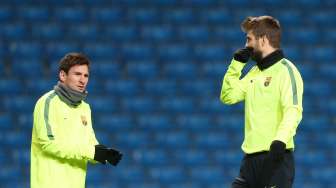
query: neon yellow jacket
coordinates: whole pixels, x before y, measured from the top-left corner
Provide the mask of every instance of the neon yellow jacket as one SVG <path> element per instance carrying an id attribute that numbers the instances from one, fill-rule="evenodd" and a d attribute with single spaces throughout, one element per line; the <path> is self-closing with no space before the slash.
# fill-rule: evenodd
<path id="1" fill-rule="evenodd" d="M 98 143 L 92 128 L 91 117 L 91 113 L 89 105 L 83 101 L 78 107 L 70 107 L 59 98 L 54 91 L 50 91 L 41 97 L 37 102 L 35 106 L 34 113 L 32 137 L 31 150 L 31 188 L 84 188 L 85 184 L 86 170 L 88 161 L 95 163 L 94 159 L 94 146 Z"/>
<path id="2" fill-rule="evenodd" d="M 246 65 L 233 59 L 224 77 L 220 98 L 223 103 L 231 105 L 245 100 L 245 134 L 242 149 L 245 153 L 253 153 L 263 151 L 269 151 L 270 145 L 273 140 L 279 140 L 285 143 L 287 149 L 294 149 L 294 143 L 293 138 L 296 133 L 297 127 L 302 118 L 302 110 L 303 82 L 300 74 L 294 65 L 284 58 L 266 69 L 262 71 L 256 66 L 252 67 L 245 77 L 240 80 L 242 68 Z"/>

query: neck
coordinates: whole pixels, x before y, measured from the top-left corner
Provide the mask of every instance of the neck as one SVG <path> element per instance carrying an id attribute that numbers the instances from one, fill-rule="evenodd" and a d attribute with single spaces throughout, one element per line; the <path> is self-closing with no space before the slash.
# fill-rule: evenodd
<path id="1" fill-rule="evenodd" d="M 264 58 L 272 53 L 277 50 L 279 50 L 277 48 L 269 47 L 265 49 L 264 50 L 262 54 L 262 58 Z"/>

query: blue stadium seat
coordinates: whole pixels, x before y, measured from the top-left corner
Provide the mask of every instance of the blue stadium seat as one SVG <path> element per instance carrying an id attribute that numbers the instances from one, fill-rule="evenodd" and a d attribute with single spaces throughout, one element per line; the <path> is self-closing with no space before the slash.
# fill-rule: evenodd
<path id="1" fill-rule="evenodd" d="M 178 32 L 178 36 L 182 41 L 197 42 L 204 42 L 208 41 L 210 34 L 208 28 L 209 27 L 201 26 L 197 26 L 190 25 L 192 26 L 184 26 L 179 27 Z"/>
<path id="2" fill-rule="evenodd" d="M 48 56 L 49 59 L 52 60 L 50 63 L 56 63 L 56 65 L 63 56 L 64 58 L 64 55 L 70 52 L 79 52 L 81 51 L 79 46 L 77 43 L 71 42 L 58 41 L 56 42 L 48 42 L 46 45 L 46 52 Z"/>
<path id="3" fill-rule="evenodd" d="M 330 87 L 330 83 L 327 81 L 323 81 L 315 79 L 314 81 L 310 82 L 309 82 L 306 84 L 310 86 L 306 88 L 305 91 L 308 94 L 306 95 L 317 97 L 327 97 L 332 95 L 332 88 Z"/>
<path id="4" fill-rule="evenodd" d="M 119 96 L 133 96 L 139 93 L 139 85 L 137 81 L 133 80 L 116 80 L 112 79 L 114 80 L 106 80 L 105 85 L 105 91 L 114 95 Z"/>
<path id="5" fill-rule="evenodd" d="M 323 37 L 324 44 L 325 43 L 329 45 L 333 45 L 336 41 L 336 30 L 331 28 L 329 29 L 325 31 L 324 30 L 323 36 L 320 37 Z"/>
<path id="6" fill-rule="evenodd" d="M 213 124 L 211 120 L 208 116 L 201 114 L 196 114 L 194 115 L 181 115 L 176 117 L 176 123 L 179 128 L 185 130 L 202 133 L 209 131 L 212 128 Z"/>
<path id="7" fill-rule="evenodd" d="M 314 23 L 314 24 L 318 26 L 322 24 L 323 24 L 324 27 L 334 26 L 333 25 L 336 21 L 335 16 L 336 18 L 336 16 L 335 12 L 331 11 L 317 11 L 313 14 L 309 15 L 308 19 Z"/>
<path id="8" fill-rule="evenodd" d="M 212 161 L 211 160 L 208 156 L 209 156 L 209 153 L 203 150 L 197 149 L 186 149 L 188 150 L 182 149 L 184 150 L 175 150 L 174 153 L 174 160 L 178 161 L 184 165 L 190 167 L 199 166 L 210 165 L 208 164 Z"/>
<path id="9" fill-rule="evenodd" d="M 33 28 L 32 26 L 32 35 L 34 39 L 41 40 L 58 40 L 62 38 L 63 37 L 64 29 L 65 28 L 63 28 L 57 24 L 53 23 L 49 24 L 51 23 L 45 24 L 46 23 L 42 23 L 40 24 L 35 24 Z"/>
<path id="10" fill-rule="evenodd" d="M 182 82 L 181 85 L 179 92 L 180 91 L 185 95 L 195 96 L 199 96 L 205 98 L 208 96 L 220 95 L 219 94 L 219 87 L 221 86 L 214 85 L 216 84 L 212 81 L 204 79 L 200 80 L 195 80 L 191 83 L 190 84 L 190 80 Z"/>
<path id="11" fill-rule="evenodd" d="M 119 107 L 118 102 L 112 98 L 110 97 L 104 97 L 100 96 L 98 97 L 90 97 L 88 101 L 91 107 L 93 112 L 98 113 L 112 113 L 117 111 Z"/>
<path id="12" fill-rule="evenodd" d="M 122 20 L 123 22 L 125 16 L 123 12 L 120 8 L 116 7 L 97 7 L 93 6 L 91 12 L 91 18 L 94 22 L 95 23 L 122 23 Z M 93 2 L 95 2 L 97 1 L 91 0 L 89 1 Z M 118 26 L 117 24 L 116 26 Z"/>
<path id="13" fill-rule="evenodd" d="M 94 64 L 90 67 L 90 76 L 93 77 L 99 78 L 100 79 L 96 82 L 101 82 L 101 80 L 108 79 L 120 78 L 120 76 L 122 72 L 121 65 L 118 63 L 111 60 L 106 60 L 108 61 L 95 61 L 91 62 Z M 90 81 L 91 83 L 91 80 Z"/>
<path id="14" fill-rule="evenodd" d="M 157 146 L 166 148 L 166 149 L 170 148 L 177 149 L 181 148 L 182 149 L 186 148 L 191 144 L 191 140 L 187 133 L 179 131 L 180 132 L 175 131 L 177 132 L 172 132 L 158 133 L 153 136 L 155 136 L 154 141 Z M 174 126 L 173 124 L 172 126 Z"/>
<path id="15" fill-rule="evenodd" d="M 163 22 L 173 24 L 190 24 L 195 22 L 196 21 L 195 19 L 196 17 L 191 8 L 177 8 L 175 9 L 169 9 L 166 11 L 164 11 L 162 16 Z"/>
<path id="16" fill-rule="evenodd" d="M 211 184 L 217 182 L 221 182 L 224 176 L 223 170 L 221 167 L 215 166 L 208 166 L 204 167 L 196 167 L 192 168 L 191 174 L 191 178 L 195 180 L 196 181 L 203 183 L 207 183 Z"/>
<path id="17" fill-rule="evenodd" d="M 0 21 L 1 23 L 8 22 L 12 19 L 13 15 L 13 12 L 9 6 L 2 6 L 0 9 Z"/>
<path id="18" fill-rule="evenodd" d="M 158 104 L 160 108 L 161 109 L 166 112 L 173 113 L 188 113 L 196 111 L 195 106 L 196 106 L 194 102 L 191 98 L 181 97 L 167 97 L 169 98 L 164 98 L 160 100 L 159 104 Z"/>
<path id="19" fill-rule="evenodd" d="M 5 68 L 4 64 L 0 61 L 0 75 L 2 75 L 2 78 L 4 76 L 5 72 Z M 1 46 L 0 44 L 0 57 L 2 57 L 2 53 L 1 50 L 2 52 Z"/>
<path id="20" fill-rule="evenodd" d="M 201 65 L 200 71 L 202 71 L 202 75 L 203 75 L 207 78 L 211 79 L 215 79 L 217 80 L 218 88 L 220 88 L 222 84 L 222 80 L 227 69 L 229 64 L 228 64 L 229 62 L 226 63 L 222 62 L 208 62 Z M 220 92 L 220 89 L 217 91 Z"/>
<path id="21" fill-rule="evenodd" d="M 128 14 L 127 16 L 128 20 L 130 23 L 147 25 L 147 24 L 151 24 L 158 23 L 160 17 L 159 14 L 158 9 L 147 7 L 149 8 L 131 8 L 128 10 Z"/>
<path id="22" fill-rule="evenodd" d="M 68 6 L 70 7 L 58 7 L 54 9 L 54 16 L 56 20 L 62 23 L 80 23 L 85 21 L 88 19 L 86 13 L 84 9 L 80 7 L 72 7 Z"/>
<path id="23" fill-rule="evenodd" d="M 288 27 L 292 27 L 297 26 L 301 24 L 302 24 L 302 19 L 304 18 L 301 13 L 301 12 L 291 9 L 287 10 L 282 10 L 278 12 L 277 12 L 276 16 L 281 24 L 282 25 L 284 25 Z M 282 38 L 286 41 L 286 39 L 287 37 Z"/>
<path id="24" fill-rule="evenodd" d="M 127 73 L 130 78 L 145 79 L 151 79 L 155 78 L 158 74 L 159 70 L 159 67 L 154 62 L 150 61 L 134 61 L 136 62 L 131 62 L 127 63 Z"/>
<path id="25" fill-rule="evenodd" d="M 169 130 L 173 128 L 173 121 L 167 116 L 159 114 L 152 114 L 149 116 L 146 114 L 142 115 L 139 115 L 137 120 L 136 125 L 139 126 L 139 129 L 152 131 L 156 131 L 160 132 L 161 131 L 165 131 Z"/>
<path id="26" fill-rule="evenodd" d="M 148 146 L 150 143 L 151 142 L 148 134 L 141 132 L 138 131 L 134 132 L 135 131 L 131 132 L 127 131 L 129 132 L 122 132 L 124 133 L 117 132 L 113 132 L 114 135 L 113 136 L 116 141 L 116 144 L 121 146 L 122 148 L 129 149 L 143 148 Z"/>
<path id="27" fill-rule="evenodd" d="M 202 22 L 213 25 L 227 25 L 232 24 L 232 16 L 230 12 L 228 9 L 216 8 L 212 9 L 205 9 L 204 11 L 200 12 L 200 20 L 202 20 Z"/>
<path id="28" fill-rule="evenodd" d="M 196 182 L 189 182 L 185 183 L 187 182 L 175 183 L 173 182 L 167 185 L 168 188 L 202 188 L 202 185 Z"/>
<path id="29" fill-rule="evenodd" d="M 163 45 L 158 47 L 158 55 L 162 61 L 173 61 L 184 60 L 188 60 L 192 58 L 192 49 L 188 46 L 183 44 L 175 43 L 173 44 Z"/>
<path id="30" fill-rule="evenodd" d="M 302 130 L 306 132 L 326 131 L 328 131 L 329 128 L 331 124 L 331 122 L 329 122 L 329 117 L 325 115 L 315 115 L 313 116 L 306 116 L 302 121 Z"/>
<path id="31" fill-rule="evenodd" d="M 14 94 L 19 94 L 23 91 L 22 84 L 19 80 L 15 79 L 8 79 L 4 78 L 6 79 L 0 79 L 0 95 L 5 95 L 12 96 Z"/>
<path id="32" fill-rule="evenodd" d="M 174 39 L 174 34 L 175 34 L 172 28 L 173 27 L 165 26 L 147 25 L 149 26 L 143 26 L 141 32 L 141 36 L 143 40 L 156 42 L 171 41 Z"/>
<path id="33" fill-rule="evenodd" d="M 44 68 L 41 62 L 38 62 L 38 60 L 34 60 L 33 58 L 32 60 L 21 58 L 23 59 L 19 59 L 15 60 L 14 61 L 11 66 L 11 72 L 14 77 L 17 75 L 24 75 L 32 79 L 40 78 L 43 77 L 44 73 Z"/>
<path id="34" fill-rule="evenodd" d="M 31 96 L 16 96 L 12 94 L 11 93 L 11 97 L 7 97 L 3 99 L 3 108 L 7 111 L 13 113 L 23 112 L 32 113 L 33 111 L 34 105 L 36 101 L 31 100 Z"/>
<path id="35" fill-rule="evenodd" d="M 323 78 L 328 80 L 333 79 L 331 80 L 336 80 L 336 73 L 335 75 L 336 70 L 336 66 L 332 63 L 331 62 L 333 61 L 331 61 L 327 64 L 320 64 L 319 67 L 319 72 L 322 77 Z M 332 87 L 331 85 L 330 87 Z"/>
<path id="36" fill-rule="evenodd" d="M 133 152 L 133 154 L 134 162 L 139 163 L 146 166 L 152 166 L 150 167 L 157 166 L 168 165 L 172 163 L 172 161 L 169 156 L 168 151 L 160 149 L 138 149 Z"/>
<path id="37" fill-rule="evenodd" d="M 98 26 L 95 24 L 83 24 L 81 25 L 75 25 L 71 26 L 68 28 L 67 37 L 71 38 L 73 40 L 75 39 L 80 40 L 84 38 L 87 41 L 94 41 L 98 39 L 98 38 L 102 38 L 102 37 L 98 29 Z"/>
<path id="38" fill-rule="evenodd" d="M 2 182 L 6 182 L 6 183 L 18 181 L 20 178 L 21 173 L 20 172 L 20 167 L 16 164 L 17 165 L 4 164 L 0 170 L 0 181 Z"/>
<path id="39" fill-rule="evenodd" d="M 103 113 L 98 113 L 101 115 L 95 116 L 94 115 L 93 119 L 95 127 L 96 127 L 103 130 L 114 132 L 122 130 L 130 130 L 135 127 L 136 124 L 134 122 L 130 116 L 125 114 L 104 113 Z"/>
<path id="40" fill-rule="evenodd" d="M 237 44 L 242 45 L 243 43 L 239 41 L 244 41 L 245 39 L 245 34 L 241 32 L 237 32 L 237 29 L 231 28 L 232 27 L 220 26 L 216 26 L 218 27 L 214 27 L 214 30 L 212 34 L 214 39 L 219 41 L 228 42 L 232 44 Z"/>
<path id="41" fill-rule="evenodd" d="M 109 43 L 104 43 L 88 42 L 83 48 L 83 53 L 88 56 L 91 60 L 99 60 L 104 59 L 104 60 L 108 59 L 111 61 L 115 60 L 118 58 L 119 52 L 118 48 Z"/>
<path id="42" fill-rule="evenodd" d="M 6 134 L 1 136 L 1 141 L 5 147 L 11 148 L 15 148 L 20 149 L 25 148 L 30 146 L 30 142 L 27 140 L 31 140 L 31 136 L 27 134 L 29 133 L 27 132 L 17 131 L 9 130 L 11 131 L 7 131 Z M 23 156 L 23 152 L 22 150 L 22 154 Z"/>
<path id="43" fill-rule="evenodd" d="M 149 171 L 149 177 L 155 181 L 161 182 L 160 183 L 161 185 L 173 182 L 178 182 L 182 181 L 184 176 L 185 176 L 185 172 L 184 172 L 182 167 L 178 166 L 166 166 L 164 167 L 160 167 L 150 168 Z"/>
<path id="44" fill-rule="evenodd" d="M 4 24 L 0 29 L 0 34 L 7 39 L 16 40 L 20 39 L 24 39 L 27 35 L 28 33 L 27 29 L 28 30 L 24 25 L 23 23 L 7 23 L 9 24 Z"/>
<path id="45" fill-rule="evenodd" d="M 229 57 L 231 57 L 231 53 L 230 55 L 227 50 L 221 45 L 200 45 L 196 47 L 195 46 L 195 50 L 194 55 L 196 60 L 204 61 L 204 63 L 209 62 L 214 62 L 212 61 L 218 62 L 223 61 Z"/>
<path id="46" fill-rule="evenodd" d="M 43 52 L 43 48 L 41 44 L 37 42 L 21 42 L 11 45 L 9 49 L 12 56 L 13 56 L 16 58 L 36 58 L 41 57 L 41 56 Z"/>
<path id="47" fill-rule="evenodd" d="M 147 97 L 132 97 L 130 98 L 126 98 L 121 101 L 121 107 L 124 112 L 139 113 L 148 113 L 155 112 L 157 108 L 157 106 L 156 101 L 151 98 Z"/>
<path id="48" fill-rule="evenodd" d="M 243 153 L 236 148 L 235 150 L 225 150 L 224 148 L 221 150 L 215 151 L 213 155 L 216 164 L 219 164 L 220 166 L 229 167 L 236 167 L 240 164 L 243 157 Z"/>
<path id="49" fill-rule="evenodd" d="M 336 60 L 336 56 L 335 53 L 336 51 L 333 46 L 317 47 L 316 46 L 312 48 L 308 48 L 305 52 L 305 57 L 311 61 L 314 62 L 332 62 L 335 58 Z"/>
<path id="50" fill-rule="evenodd" d="M 119 42 L 128 42 L 133 41 L 139 38 L 139 35 L 137 30 L 135 26 L 124 24 L 117 24 L 119 25 L 107 26 L 106 26 L 103 32 L 104 32 L 104 37 L 112 41 Z"/>
<path id="51" fill-rule="evenodd" d="M 140 43 L 136 43 L 134 44 L 127 44 L 122 47 L 122 54 L 124 58 L 130 61 L 146 60 L 150 60 L 153 58 L 154 50 L 152 46 L 148 44 Z"/>
<path id="52" fill-rule="evenodd" d="M 288 30 L 288 40 L 292 41 L 290 42 L 292 43 L 306 45 L 316 45 L 318 42 L 318 32 L 317 30 L 312 28 L 307 27 L 305 28 L 294 29 Z"/>
<path id="53" fill-rule="evenodd" d="M 139 166 L 125 166 L 124 168 L 120 168 L 116 174 L 117 177 L 120 182 L 127 183 L 135 182 L 139 183 L 140 182 L 144 182 L 145 180 L 145 175 L 143 172 L 143 168 L 142 168 Z"/>
<path id="54" fill-rule="evenodd" d="M 32 22 L 36 23 L 37 22 L 43 22 L 47 21 L 50 17 L 50 12 L 47 7 L 39 6 L 23 6 L 18 9 L 19 16 L 18 14 L 19 18 L 29 23 Z"/>
<path id="55" fill-rule="evenodd" d="M 147 182 L 145 181 L 141 183 L 133 183 L 133 181 L 128 183 L 127 184 L 127 188 L 155 188 L 160 187 L 161 184 L 157 182 Z M 125 185 L 124 187 L 126 187 Z"/>
<path id="56" fill-rule="evenodd" d="M 196 143 L 198 147 L 205 148 L 209 150 L 214 149 L 223 149 L 228 148 L 231 142 L 232 142 L 231 139 L 229 139 L 227 135 L 222 133 L 215 133 L 209 132 L 206 134 L 200 134 L 195 137 L 195 143 Z"/>
<path id="57" fill-rule="evenodd" d="M 170 77 L 184 79 L 191 79 L 196 77 L 198 69 L 197 68 L 196 64 L 192 62 L 186 62 L 181 61 L 177 62 L 173 62 L 164 64 L 163 69 L 164 74 Z"/>
<path id="58" fill-rule="evenodd" d="M 57 81 L 53 79 L 29 79 L 28 81 L 27 79 L 24 85 L 25 87 L 25 92 L 31 94 L 41 96 L 45 93 L 53 89 L 53 88 L 57 83 Z"/>
<path id="59" fill-rule="evenodd" d="M 312 169 L 312 179 L 316 181 L 317 182 L 324 182 L 325 184 L 332 185 L 330 184 L 335 185 L 334 179 L 336 178 L 335 172 L 333 167 L 328 166 L 324 167 L 320 167 L 315 169 Z"/>
<path id="60" fill-rule="evenodd" d="M 9 113 L 0 113 L 0 128 L 3 130 L 7 130 L 11 128 L 12 128 L 12 119 Z"/>
<path id="61" fill-rule="evenodd" d="M 291 61 L 296 65 L 298 65 L 304 57 L 304 55 L 300 49 L 299 47 L 292 45 L 294 46 L 290 46 L 286 45 L 288 46 L 283 46 L 283 49 L 282 47 L 285 57 Z"/>
<path id="62" fill-rule="evenodd" d="M 173 96 L 178 93 L 177 92 L 178 88 L 177 89 L 177 84 L 174 80 L 170 79 L 157 79 L 155 80 L 145 80 L 144 83 L 144 93 L 150 94 L 152 96 Z"/>
<path id="63" fill-rule="evenodd" d="M 32 131 L 33 123 L 33 113 L 21 113 L 16 115 L 16 119 L 18 126 L 19 129 L 23 131 L 23 130 L 26 131 L 28 130 L 29 132 Z"/>

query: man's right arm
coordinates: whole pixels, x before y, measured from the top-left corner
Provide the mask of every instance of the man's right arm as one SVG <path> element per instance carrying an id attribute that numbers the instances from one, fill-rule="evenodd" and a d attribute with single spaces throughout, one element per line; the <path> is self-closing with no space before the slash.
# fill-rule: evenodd
<path id="1" fill-rule="evenodd" d="M 250 54 L 249 50 L 245 48 L 245 49 L 238 50 L 235 54 L 224 77 L 220 96 L 220 100 L 225 104 L 234 104 L 241 101 L 245 99 L 246 88 L 247 86 L 246 79 L 239 80 L 241 76 L 241 72 L 249 58 Z"/>

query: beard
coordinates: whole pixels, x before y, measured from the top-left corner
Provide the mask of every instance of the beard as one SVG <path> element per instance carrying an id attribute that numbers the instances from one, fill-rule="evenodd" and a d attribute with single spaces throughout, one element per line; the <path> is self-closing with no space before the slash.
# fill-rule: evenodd
<path id="1" fill-rule="evenodd" d="M 258 63 L 259 62 L 261 62 L 262 58 L 262 52 L 259 50 L 255 48 L 254 47 L 251 57 L 252 60 Z"/>

